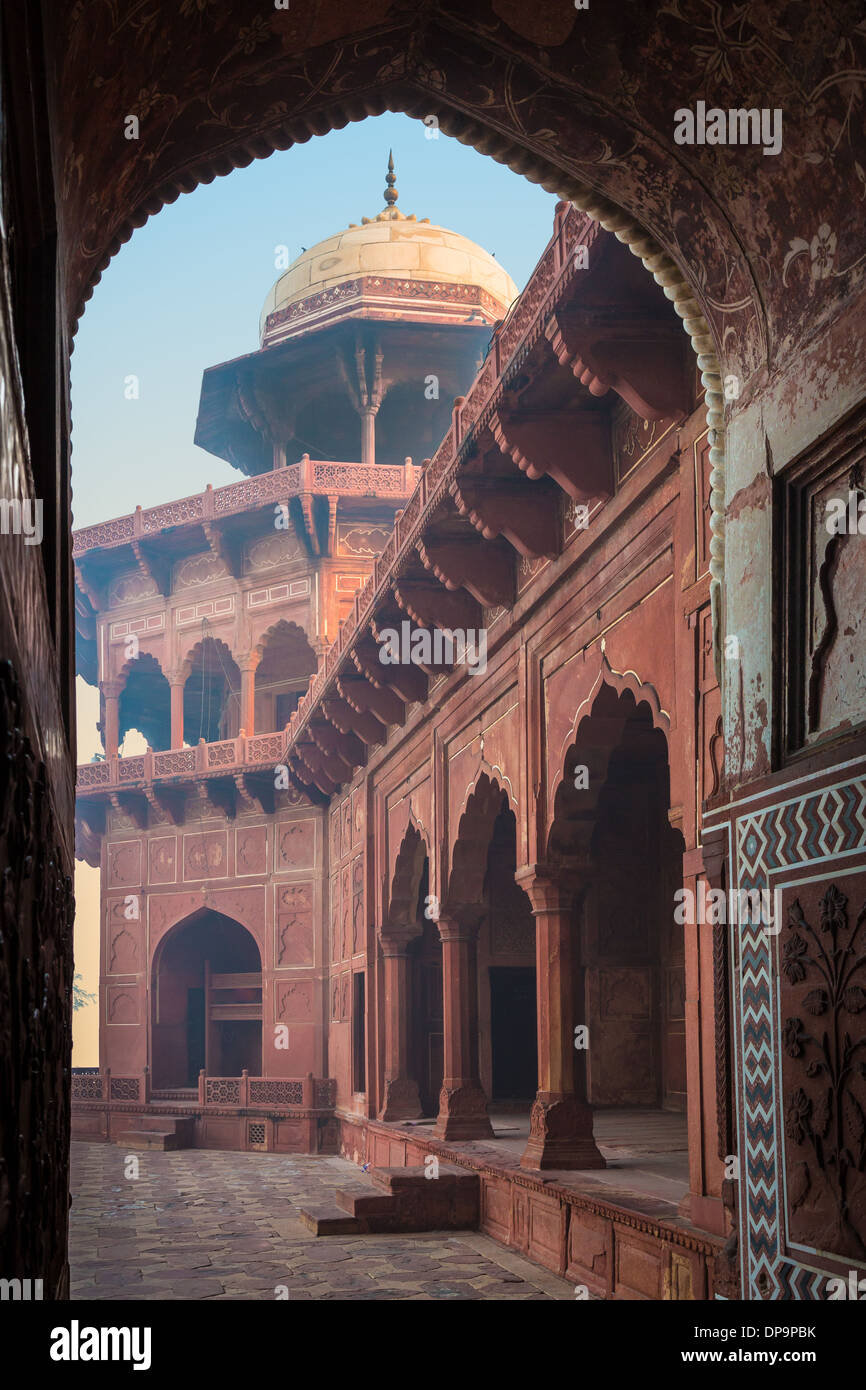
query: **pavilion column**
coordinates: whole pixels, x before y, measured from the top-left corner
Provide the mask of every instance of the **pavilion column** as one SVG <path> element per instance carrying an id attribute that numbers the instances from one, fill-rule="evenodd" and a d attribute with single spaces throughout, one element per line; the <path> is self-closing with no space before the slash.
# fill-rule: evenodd
<path id="1" fill-rule="evenodd" d="M 362 411 L 361 418 L 362 423 L 361 462 L 367 464 L 375 464 L 375 422 L 378 406 L 365 406 Z"/>
<path id="2" fill-rule="evenodd" d="M 171 749 L 183 749 L 184 739 L 184 694 L 185 682 L 183 676 L 175 675 L 170 680 Z"/>
<path id="3" fill-rule="evenodd" d="M 575 1051 L 575 1026 L 583 1021 L 583 1008 L 576 1008 L 572 921 L 573 885 L 567 883 L 552 869 L 539 865 L 515 877 L 531 900 L 536 929 L 537 1034 L 538 1040 L 538 1089 L 531 1113 L 529 1142 L 520 1161 L 523 1169 L 600 1169 L 606 1164 L 593 1138 L 593 1112 L 586 1099 L 585 1051 Z M 576 1073 L 581 1079 L 576 1087 Z"/>
<path id="4" fill-rule="evenodd" d="M 386 1121 L 420 1118 L 423 1112 L 416 1078 L 410 1077 L 411 962 L 408 950 L 411 937 L 405 933 L 391 933 L 380 936 L 384 960 L 385 1060 L 384 1097 L 379 1119 Z"/>
<path id="5" fill-rule="evenodd" d="M 238 664 L 241 674 L 241 696 L 239 728 L 249 737 L 255 735 L 255 673 L 260 660 L 257 654 L 253 653 L 238 660 Z"/>
<path id="6" fill-rule="evenodd" d="M 477 938 L 480 921 L 442 916 L 438 922 L 442 945 L 444 1043 L 444 1073 L 439 1112 L 434 1134 L 437 1139 L 474 1139 L 494 1136 L 487 1110 L 487 1100 L 479 1079 L 478 1046 Z"/>
<path id="7" fill-rule="evenodd" d="M 119 740 L 119 698 L 121 690 L 120 682 L 112 681 L 103 683 L 102 687 L 104 699 L 104 742 L 106 759 L 118 756 Z"/>

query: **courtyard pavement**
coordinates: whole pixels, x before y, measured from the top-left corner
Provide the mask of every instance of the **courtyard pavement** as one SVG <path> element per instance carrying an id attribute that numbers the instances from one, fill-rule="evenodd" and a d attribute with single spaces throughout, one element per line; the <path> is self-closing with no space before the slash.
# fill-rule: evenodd
<path id="1" fill-rule="evenodd" d="M 190 1150 L 137 1153 L 138 1177 L 127 1176 L 129 1150 L 112 1144 L 74 1142 L 72 1148 L 70 1233 L 71 1297 L 77 1300 L 211 1300 L 288 1298 L 292 1300 L 573 1300 L 573 1286 L 476 1232 L 386 1236 L 314 1237 L 298 1219 L 299 1206 L 332 1204 L 334 1189 L 358 1177 L 358 1168 L 343 1159 Z"/>

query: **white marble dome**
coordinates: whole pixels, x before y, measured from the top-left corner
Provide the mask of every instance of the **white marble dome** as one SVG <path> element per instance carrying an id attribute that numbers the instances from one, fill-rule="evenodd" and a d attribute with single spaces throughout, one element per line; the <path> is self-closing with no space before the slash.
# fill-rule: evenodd
<path id="1" fill-rule="evenodd" d="M 277 280 L 265 300 L 260 321 L 260 337 L 263 347 L 273 335 L 267 327 L 268 317 L 336 286 L 363 276 L 381 277 L 388 281 L 420 281 L 444 287 L 450 285 L 473 285 L 491 297 L 500 311 L 495 316 L 503 318 L 518 293 L 516 284 L 491 254 L 461 234 L 403 213 L 394 204 L 397 195 L 390 187 L 385 195 L 389 205 L 374 218 L 365 218 L 303 252 Z"/>

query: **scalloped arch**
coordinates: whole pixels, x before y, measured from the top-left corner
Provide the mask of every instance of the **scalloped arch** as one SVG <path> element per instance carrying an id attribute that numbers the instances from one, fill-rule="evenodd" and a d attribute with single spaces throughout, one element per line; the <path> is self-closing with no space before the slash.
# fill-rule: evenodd
<path id="1" fill-rule="evenodd" d="M 651 714 L 653 725 L 669 739 L 671 727 L 669 714 L 661 707 L 657 692 L 651 683 L 643 681 L 635 671 L 616 672 L 610 665 L 605 654 L 600 652 L 599 668 L 588 693 L 581 701 L 572 721 L 570 729 L 561 742 L 557 760 L 554 765 L 558 770 L 556 777 L 551 776 L 547 802 L 547 835 L 553 826 L 555 798 L 565 776 L 565 762 L 569 751 L 579 740 L 581 725 L 592 717 L 593 706 L 603 686 L 610 688 L 619 696 L 627 692 L 632 695 L 637 706 L 643 703 L 647 705 Z"/>

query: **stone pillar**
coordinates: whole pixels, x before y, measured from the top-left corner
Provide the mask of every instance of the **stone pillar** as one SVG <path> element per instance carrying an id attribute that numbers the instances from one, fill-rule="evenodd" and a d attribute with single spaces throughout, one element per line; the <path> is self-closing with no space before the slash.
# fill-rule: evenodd
<path id="1" fill-rule="evenodd" d="M 384 959 L 385 1067 L 383 1104 L 378 1118 L 384 1121 L 419 1118 L 423 1112 L 416 1078 L 410 1077 L 411 962 L 408 951 L 411 936 L 407 933 L 390 933 L 380 936 Z"/>
<path id="2" fill-rule="evenodd" d="M 433 1136 L 443 1140 L 459 1140 L 492 1137 L 493 1131 L 487 1112 L 487 1100 L 478 1076 L 478 1021 L 477 940 L 479 921 L 442 916 L 438 922 L 442 948 L 444 1026 L 444 1073 L 439 1112 Z"/>
<path id="3" fill-rule="evenodd" d="M 183 701 L 185 682 L 183 676 L 175 675 L 170 678 L 171 749 L 182 749 L 184 742 L 184 714 Z"/>
<path id="4" fill-rule="evenodd" d="M 592 1107 L 586 1102 L 585 1067 L 576 1068 L 585 1075 L 578 1091 L 575 1086 L 575 1025 L 580 1022 L 575 1005 L 575 956 L 572 938 L 571 910 L 574 897 L 574 883 L 567 883 L 552 869 L 537 865 L 515 877 L 531 900 L 536 927 L 537 1025 L 538 1035 L 538 1089 L 531 1113 L 529 1141 L 521 1159 L 521 1167 L 530 1170 L 555 1169 L 589 1169 L 605 1167 L 605 1161 L 594 1141 Z"/>
<path id="5" fill-rule="evenodd" d="M 248 737 L 255 735 L 255 672 L 259 663 L 258 654 L 252 653 L 247 656 L 239 659 L 238 664 L 241 674 L 240 730 L 244 731 Z"/>
<path id="6" fill-rule="evenodd" d="M 378 407 L 368 406 L 363 408 L 361 418 L 362 423 L 361 462 L 367 464 L 375 464 L 375 420 Z"/>
<path id="7" fill-rule="evenodd" d="M 120 682 L 112 681 L 103 683 L 104 707 L 105 711 L 104 724 L 104 740 L 106 759 L 118 756 L 119 738 L 119 697 L 121 690 Z"/>

